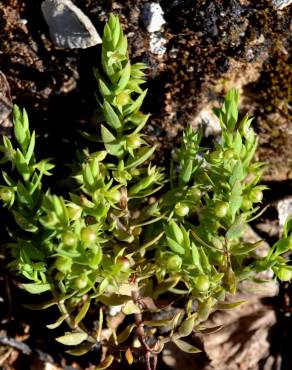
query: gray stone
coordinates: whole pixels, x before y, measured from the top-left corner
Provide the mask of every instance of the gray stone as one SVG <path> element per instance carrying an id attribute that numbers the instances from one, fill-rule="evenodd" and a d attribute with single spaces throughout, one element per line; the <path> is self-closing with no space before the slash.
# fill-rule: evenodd
<path id="1" fill-rule="evenodd" d="M 164 18 L 163 15 L 164 13 L 159 3 L 150 2 L 152 3 L 146 3 L 143 8 L 142 17 L 143 22 L 148 32 L 153 33 L 161 30 L 162 25 L 166 23 Z"/>
<path id="2" fill-rule="evenodd" d="M 213 112 L 214 104 L 215 106 L 214 102 L 210 102 L 212 103 L 205 105 L 205 107 L 201 110 L 196 115 L 192 120 L 191 123 L 192 127 L 196 130 L 200 127 L 203 127 L 204 135 L 205 137 L 214 136 L 216 137 L 221 131 L 219 120 Z"/>
<path id="3" fill-rule="evenodd" d="M 48 25 L 51 38 L 55 46 L 61 48 L 69 48 L 71 49 L 80 48 L 84 49 L 93 46 L 102 42 L 100 37 L 89 18 L 76 6 L 69 0 L 45 0 L 41 6 L 43 15 Z"/>
<path id="4" fill-rule="evenodd" d="M 0 134 L 3 134 L 8 135 L 11 127 L 12 127 L 11 115 L 13 106 L 11 96 L 10 88 L 9 84 L 5 75 L 1 70 L 0 73 Z"/>
<path id="5" fill-rule="evenodd" d="M 277 205 L 278 215 L 279 220 L 280 232 L 283 232 L 283 227 L 288 217 L 292 217 L 292 196 L 289 196 L 285 198 L 279 201 L 278 201 Z"/>
<path id="6" fill-rule="evenodd" d="M 165 43 L 166 45 L 167 41 L 160 32 L 155 32 L 150 35 L 149 45 L 150 51 L 154 54 L 161 56 L 165 54 L 166 50 Z"/>
<path id="7" fill-rule="evenodd" d="M 288 6 L 292 3 L 292 0 L 273 0 L 272 2 L 275 7 L 276 8 L 280 10 L 281 10 Z"/>

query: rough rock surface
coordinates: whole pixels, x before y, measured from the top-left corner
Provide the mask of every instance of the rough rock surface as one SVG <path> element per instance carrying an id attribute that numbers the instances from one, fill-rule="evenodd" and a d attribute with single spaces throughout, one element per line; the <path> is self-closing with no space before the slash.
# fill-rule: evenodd
<path id="1" fill-rule="evenodd" d="M 167 49 L 165 45 L 167 42 L 167 41 L 160 32 L 155 32 L 150 35 L 149 45 L 150 51 L 154 54 L 161 56 L 165 53 Z"/>
<path id="2" fill-rule="evenodd" d="M 277 203 L 277 207 L 279 220 L 279 225 L 281 230 L 282 230 L 284 225 L 287 218 L 288 217 L 292 217 L 292 196 L 286 198 L 281 200 Z"/>
<path id="3" fill-rule="evenodd" d="M 145 26 L 148 32 L 152 33 L 155 32 L 160 31 L 162 26 L 166 23 L 164 18 L 163 15 L 164 13 L 159 3 L 156 3 L 152 2 L 150 3 L 146 3 L 143 8 L 142 15 L 142 19 Z"/>
<path id="4" fill-rule="evenodd" d="M 6 77 L 4 73 L 0 71 L 0 133 L 2 134 L 7 133 L 7 132 L 12 125 L 10 118 L 12 110 L 12 102 L 10 88 L 9 84 Z"/>
<path id="5" fill-rule="evenodd" d="M 163 353 L 163 360 L 171 369 L 178 370 L 258 370 L 262 369 L 271 370 L 275 360 L 270 354 L 270 345 L 268 337 L 270 328 L 276 323 L 276 316 L 274 310 L 261 302 L 261 297 L 274 297 L 278 292 L 278 285 L 271 281 L 259 289 L 258 284 L 250 285 L 244 287 L 244 291 L 231 298 L 230 301 L 246 300 L 247 303 L 233 310 L 216 311 L 205 324 L 206 328 L 218 327 L 222 326 L 222 329 L 208 334 L 195 334 L 194 339 L 196 342 L 200 341 L 208 358 L 208 362 L 200 357 L 196 357 L 196 362 L 192 356 L 184 353 L 178 352 L 174 345 L 167 345 Z"/>
<path id="6" fill-rule="evenodd" d="M 49 27 L 50 35 L 53 42 L 58 48 L 69 48 L 71 49 L 80 48 L 84 49 L 95 45 L 101 43 L 101 39 L 90 20 L 82 11 L 69 0 L 45 0 L 42 4 L 42 11 L 45 19 Z"/>
<path id="7" fill-rule="evenodd" d="M 219 332 L 204 336 L 203 341 L 205 350 L 210 360 L 210 364 L 206 366 L 205 370 L 253 370 L 260 369 L 259 365 L 261 361 L 266 360 L 269 355 L 269 350 L 268 331 L 276 321 L 276 317 L 273 310 L 264 306 L 260 302 L 250 303 L 233 312 L 218 312 L 210 319 L 210 323 L 214 325 L 225 325 Z"/>
<path id="8" fill-rule="evenodd" d="M 273 4 L 277 9 L 281 10 L 288 6 L 292 3 L 292 0 L 273 0 Z"/>

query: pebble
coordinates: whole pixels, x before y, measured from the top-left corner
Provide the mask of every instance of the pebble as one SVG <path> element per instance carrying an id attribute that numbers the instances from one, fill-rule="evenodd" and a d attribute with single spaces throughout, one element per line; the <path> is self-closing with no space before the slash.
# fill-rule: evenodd
<path id="1" fill-rule="evenodd" d="M 199 127 L 203 127 L 204 137 L 214 136 L 215 138 L 221 131 L 221 129 L 219 121 L 215 114 L 214 114 L 212 109 L 213 107 L 212 105 L 208 105 L 200 111 L 196 115 L 192 121 L 191 123 L 195 130 Z"/>
<path id="2" fill-rule="evenodd" d="M 279 221 L 280 231 L 281 232 L 283 231 L 283 227 L 287 218 L 288 217 L 292 217 L 292 196 L 290 196 L 281 200 L 277 203 L 277 208 Z"/>
<path id="3" fill-rule="evenodd" d="M 28 20 L 26 19 L 21 19 L 20 18 L 19 23 L 26 25 L 28 22 Z"/>
<path id="4" fill-rule="evenodd" d="M 146 3 L 143 8 L 142 15 L 142 19 L 145 26 L 148 32 L 151 33 L 157 32 L 161 30 L 161 28 L 166 22 L 163 16 L 164 13 L 159 3 L 150 2 L 152 3 Z"/>
<path id="5" fill-rule="evenodd" d="M 122 307 L 123 307 L 122 305 L 119 305 L 115 306 L 110 306 L 109 309 L 109 314 L 110 316 L 114 316 L 121 312 Z"/>
<path id="6" fill-rule="evenodd" d="M 277 8 L 278 10 L 282 10 L 286 7 L 289 6 L 292 2 L 292 0 L 273 0 L 272 2 L 276 9 Z"/>
<path id="7" fill-rule="evenodd" d="M 6 134 L 9 132 L 9 128 L 12 126 L 11 117 L 12 110 L 13 106 L 12 101 L 10 88 L 9 84 L 5 75 L 1 70 L 0 72 L 0 134 Z"/>
<path id="8" fill-rule="evenodd" d="M 52 41 L 57 48 L 68 48 L 73 49 L 80 48 L 85 49 L 96 45 L 102 42 L 100 37 L 89 18 L 76 6 L 69 0 L 45 0 L 41 6 L 43 15 L 48 25 Z"/>
<path id="9" fill-rule="evenodd" d="M 165 53 L 167 49 L 166 49 L 165 45 L 167 42 L 167 41 L 160 32 L 155 32 L 150 35 L 149 45 L 150 51 L 154 54 L 161 56 Z"/>

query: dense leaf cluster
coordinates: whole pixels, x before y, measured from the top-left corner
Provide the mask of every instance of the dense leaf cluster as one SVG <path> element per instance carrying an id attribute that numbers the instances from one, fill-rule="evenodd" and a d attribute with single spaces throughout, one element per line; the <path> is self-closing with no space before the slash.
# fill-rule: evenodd
<path id="1" fill-rule="evenodd" d="M 102 49 L 102 71 L 94 70 L 99 89 L 98 102 L 98 136 L 83 132 L 83 136 L 96 143 L 96 151 L 81 148 L 72 167 L 72 187 L 66 198 L 53 193 L 42 184 L 43 177 L 51 175 L 54 166 L 50 160 L 37 160 L 35 156 L 35 133 L 30 132 L 26 112 L 14 107 L 14 141 L 4 137 L 0 150 L 3 154 L 1 163 L 11 163 L 11 172 L 2 172 L 3 181 L 0 190 L 0 198 L 14 218 L 14 225 L 8 225 L 11 241 L 8 245 L 12 258 L 9 267 L 26 280 L 21 286 L 31 293 L 51 292 L 52 300 L 43 304 L 42 309 L 56 304 L 62 314 L 57 321 L 48 325 L 51 330 L 64 323 L 65 334 L 57 339 L 62 344 L 78 347 L 69 350 L 73 354 L 85 354 L 99 342 L 104 348 L 100 369 L 104 369 L 124 354 L 130 364 L 143 353 L 150 370 L 150 356 L 156 357 L 167 341 L 172 341 L 183 351 L 194 353 L 197 349 L 181 338 L 203 329 L 203 323 L 212 311 L 219 307 L 233 307 L 242 302 L 222 305 L 228 292 L 234 294 L 242 280 L 254 278 L 256 272 L 272 269 L 280 280 L 291 280 L 292 271 L 282 254 L 292 249 L 292 221 L 286 222 L 283 239 L 273 246 L 264 258 L 257 253 L 260 243 L 248 243 L 242 240 L 248 222 L 259 215 L 264 186 L 258 185 L 263 169 L 263 163 L 252 162 L 258 141 L 247 115 L 238 122 L 239 93 L 234 89 L 229 92 L 222 107 L 216 111 L 221 127 L 221 139 L 211 148 L 201 147 L 202 134 L 189 127 L 184 131 L 181 148 L 174 153 L 169 175 L 164 169 L 156 167 L 150 159 L 156 148 L 149 145 L 142 130 L 150 116 L 140 110 L 147 91 L 142 89 L 145 65 L 141 63 L 131 64 L 127 50 L 127 40 L 116 17 L 110 16 L 104 30 Z M 120 315 L 128 316 L 129 326 L 112 326 L 111 316 L 116 307 Z M 152 312 L 163 310 L 169 314 L 165 320 L 153 320 Z M 92 311 L 99 314 L 98 323 L 89 319 Z M 162 326 L 168 328 L 163 334 L 158 328 Z"/>

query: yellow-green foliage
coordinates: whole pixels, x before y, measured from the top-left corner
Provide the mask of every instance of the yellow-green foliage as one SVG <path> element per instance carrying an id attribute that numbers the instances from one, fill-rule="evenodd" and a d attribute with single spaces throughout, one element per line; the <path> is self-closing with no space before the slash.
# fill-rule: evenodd
<path id="1" fill-rule="evenodd" d="M 129 363 L 143 355 L 150 370 L 150 356 L 156 356 L 167 342 L 172 341 L 183 351 L 194 353 L 200 351 L 181 339 L 200 329 L 210 313 L 221 305 L 227 293 L 235 294 L 239 281 L 253 277 L 256 272 L 272 268 L 280 280 L 291 280 L 292 269 L 281 255 L 292 248 L 292 222 L 287 220 L 283 239 L 274 245 L 264 259 L 256 254 L 259 243 L 245 243 L 241 238 L 248 222 L 259 215 L 264 186 L 258 185 L 264 164 L 252 161 L 257 145 L 257 137 L 251 127 L 251 119 L 246 116 L 239 122 L 238 117 L 239 93 L 235 90 L 229 91 L 222 107 L 216 111 L 222 130 L 221 138 L 212 149 L 201 147 L 202 134 L 189 127 L 184 132 L 181 146 L 174 157 L 169 172 L 154 165 L 151 159 L 156 147 L 151 147 L 142 131 L 150 116 L 140 110 L 147 91 L 141 87 L 145 80 L 143 63 L 131 64 L 127 50 L 127 42 L 117 17 L 111 15 L 104 29 L 101 60 L 103 70 L 95 70 L 99 93 L 97 98 L 99 114 L 97 124 L 99 135 L 82 134 L 96 143 L 95 149 L 80 148 L 77 161 L 72 167 L 71 190 L 62 196 L 53 193 L 43 185 L 43 177 L 50 175 L 54 167 L 50 160 L 37 160 L 35 153 L 35 133 L 30 132 L 26 112 L 14 107 L 14 140 L 3 137 L 1 164 L 10 163 L 9 172 L 3 172 L 0 197 L 15 221 L 9 228 L 11 259 L 10 268 L 27 281 L 21 285 L 31 294 L 50 292 L 52 299 L 42 306 L 58 305 L 61 314 L 56 322 L 48 325 L 51 330 L 62 325 L 65 334 L 56 340 L 72 347 L 69 352 L 73 354 L 85 354 L 98 343 L 106 349 L 106 358 L 99 368 L 104 369 L 125 354 Z M 111 309 L 117 306 L 128 319 L 128 327 L 111 327 Z M 152 313 L 162 310 L 162 301 L 172 316 L 164 320 L 151 320 Z M 169 328 L 161 334 L 160 325 Z M 229 308 L 242 303 L 234 302 Z M 176 311 L 170 311 L 175 303 Z"/>

